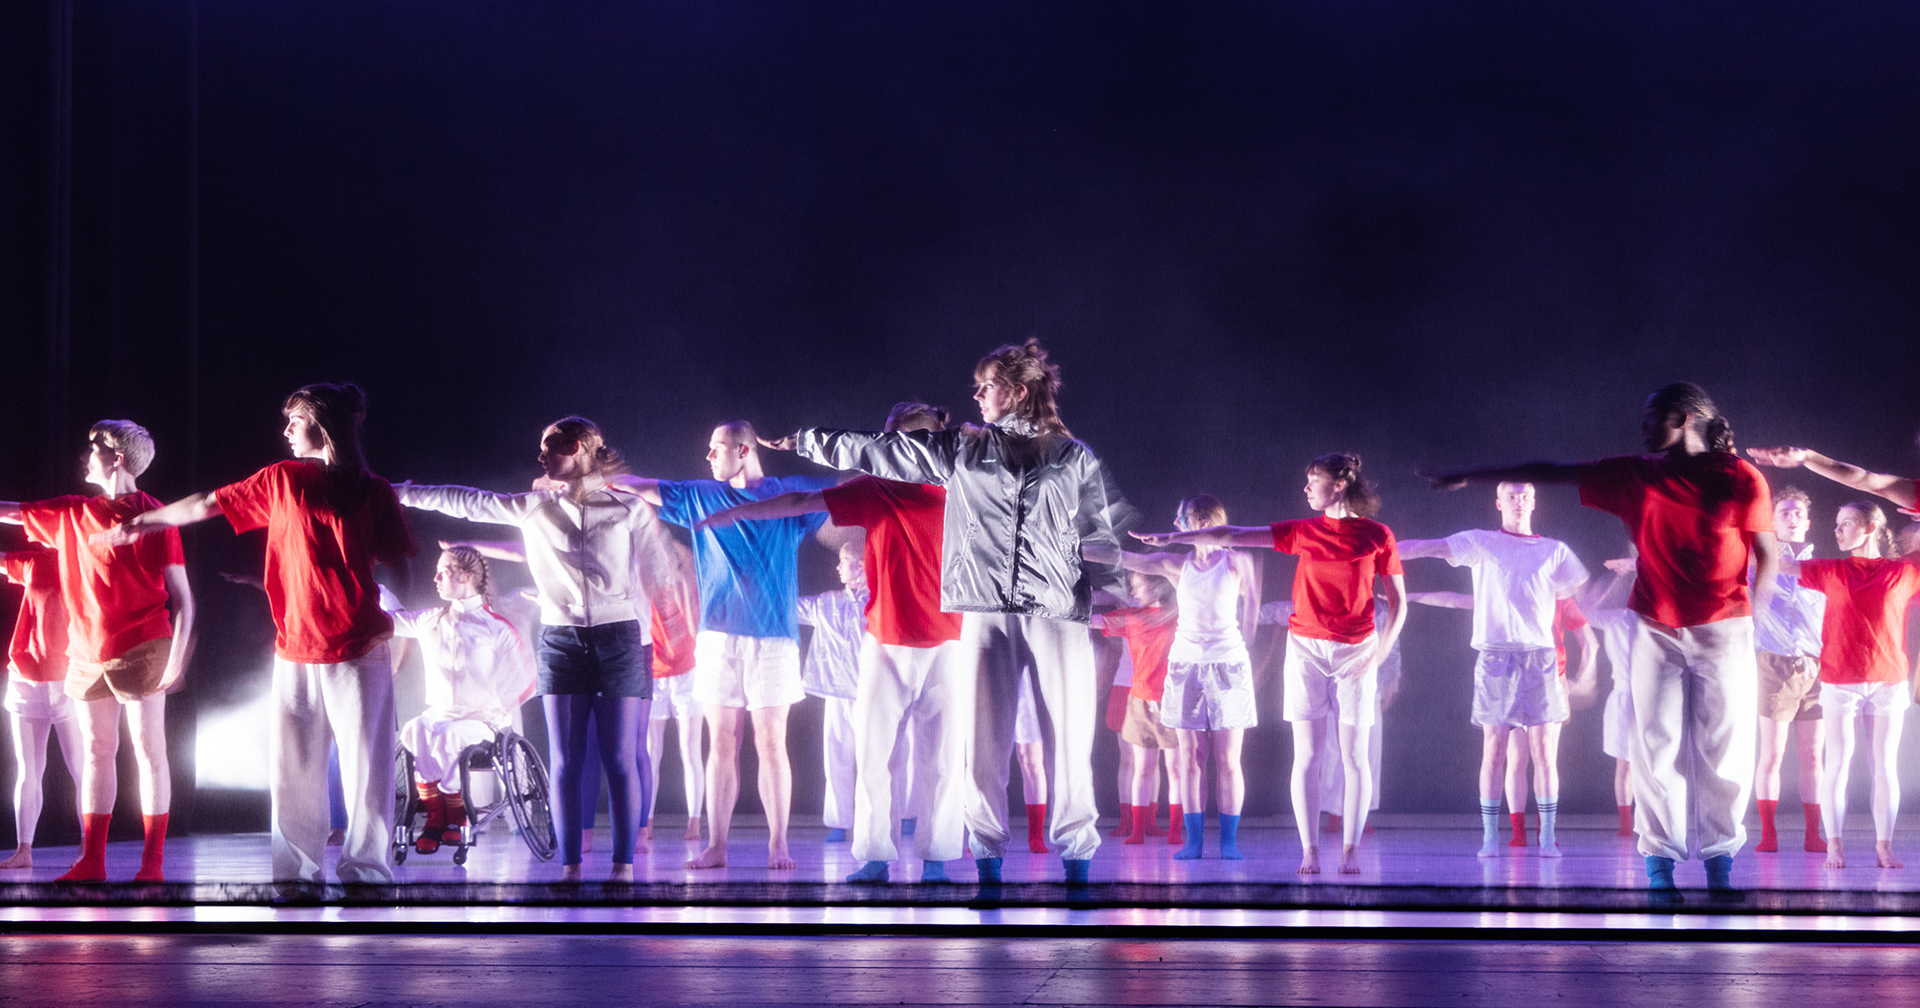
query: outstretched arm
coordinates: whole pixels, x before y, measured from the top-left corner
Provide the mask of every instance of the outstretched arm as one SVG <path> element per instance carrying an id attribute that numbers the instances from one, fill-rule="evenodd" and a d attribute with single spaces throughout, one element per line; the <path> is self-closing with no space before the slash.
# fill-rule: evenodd
<path id="1" fill-rule="evenodd" d="M 1160 552 L 1156 553 L 1131 553 L 1122 551 L 1118 554 L 1117 563 L 1128 570 L 1166 577 L 1178 584 L 1179 574 L 1184 564 L 1184 556 L 1180 554 Z"/>
<path id="2" fill-rule="evenodd" d="M 1915 483 L 1914 479 L 1873 472 L 1857 466 L 1832 459 L 1813 450 L 1792 447 L 1750 448 L 1746 451 L 1756 464 L 1779 468 L 1802 467 L 1848 487 L 1883 497 L 1907 509 L 1917 507 Z"/>
<path id="3" fill-rule="evenodd" d="M 792 491 L 757 501 L 748 502 L 716 513 L 697 524 L 696 528 L 724 528 L 740 521 L 774 519 L 827 511 L 827 505 L 822 491 Z"/>
<path id="4" fill-rule="evenodd" d="M 20 502 L 0 501 L 0 522 L 19 524 L 23 523 L 22 506 Z"/>
<path id="5" fill-rule="evenodd" d="M 1522 482 L 1539 484 L 1550 483 L 1576 483 L 1580 478 L 1583 465 L 1541 462 L 1511 467 L 1444 473 L 1437 473 L 1421 470 L 1416 473 L 1426 479 L 1434 489 L 1455 490 L 1463 488 L 1470 483 Z"/>
<path id="6" fill-rule="evenodd" d="M 1470 610 L 1474 608 L 1474 600 L 1470 594 L 1448 591 L 1408 593 L 1407 597 L 1409 601 L 1434 607 Z"/>
<path id="7" fill-rule="evenodd" d="M 1397 541 L 1397 549 L 1401 559 L 1435 558 L 1453 561 L 1453 552 L 1446 539 L 1402 539 Z"/>
<path id="8" fill-rule="evenodd" d="M 1221 525 L 1203 529 L 1165 533 L 1149 533 L 1129 532 L 1133 537 L 1152 546 L 1161 546 L 1178 544 L 1263 547 L 1270 548 L 1274 545 L 1273 532 L 1270 526 L 1245 527 L 1226 525 Z"/>
<path id="9" fill-rule="evenodd" d="M 656 507 L 662 506 L 663 502 L 658 487 L 660 480 L 623 474 L 608 477 L 608 489 L 635 494 Z M 535 489 L 541 489 L 540 483 L 536 482 Z"/>
<path id="10" fill-rule="evenodd" d="M 526 553 L 523 541 L 507 540 L 439 540 L 438 545 L 443 550 L 456 546 L 466 546 L 476 550 L 485 559 L 526 564 Z"/>
<path id="11" fill-rule="evenodd" d="M 184 498 L 160 508 L 141 513 L 114 527 L 95 534 L 90 538 L 94 544 L 111 547 L 131 544 L 144 535 L 170 527 L 176 527 L 203 521 L 223 514 L 213 491 Z"/>

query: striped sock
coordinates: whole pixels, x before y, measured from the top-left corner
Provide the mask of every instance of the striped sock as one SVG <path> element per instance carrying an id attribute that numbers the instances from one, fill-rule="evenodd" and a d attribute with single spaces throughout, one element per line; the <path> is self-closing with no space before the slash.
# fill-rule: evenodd
<path id="1" fill-rule="evenodd" d="M 1483 851 L 1497 851 L 1499 836 L 1498 818 L 1499 818 L 1500 803 L 1497 799 L 1491 802 L 1483 800 L 1480 803 L 1480 811 L 1483 830 Z"/>
<path id="2" fill-rule="evenodd" d="M 1555 833 L 1557 822 L 1557 796 L 1538 797 L 1535 802 L 1540 818 L 1539 843 L 1543 854 L 1552 851 L 1557 853 L 1557 841 Z"/>

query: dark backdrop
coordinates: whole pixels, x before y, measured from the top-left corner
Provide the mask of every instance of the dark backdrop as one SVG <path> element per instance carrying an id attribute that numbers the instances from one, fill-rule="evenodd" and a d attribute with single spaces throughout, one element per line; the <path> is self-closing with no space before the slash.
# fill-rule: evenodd
<path id="1" fill-rule="evenodd" d="M 569 411 L 595 416 L 644 474 L 696 477 L 712 423 L 743 416 L 774 432 L 810 423 L 871 426 L 901 397 L 966 407 L 971 363 L 997 343 L 1039 335 L 1065 368 L 1064 415 L 1157 526 L 1184 493 L 1211 491 L 1243 522 L 1302 515 L 1301 465 L 1327 449 L 1361 451 L 1403 538 L 1495 522 L 1488 494 L 1433 495 L 1411 475 L 1415 467 L 1634 451 L 1638 402 L 1656 385 L 1689 378 L 1713 390 L 1746 444 L 1797 441 L 1891 471 L 1917 472 L 1912 372 L 1920 258 L 1920 80 L 1912 55 L 1920 13 L 1896 2 L 1246 3 L 516 3 L 458 0 L 45 0 L 11 7 L 0 40 L 0 313 L 10 369 L 0 408 L 0 495 L 27 498 L 74 490 L 84 427 L 103 415 L 141 419 L 161 444 L 148 485 L 164 498 L 239 478 L 282 455 L 278 403 L 305 381 L 356 379 L 372 392 L 371 457 L 383 475 L 511 489 L 526 483 L 539 426 Z M 1383 807 L 1399 812 L 1470 808 L 1478 737 L 1466 720 L 1469 654 L 1463 615 L 1423 610 L 1407 626 L 1407 693 L 1390 722 Z M 256 565 L 259 546 L 214 523 L 187 537 L 204 619 L 192 689 L 175 700 L 176 734 L 190 739 L 194 714 L 259 691 L 269 636 L 259 599 L 212 576 Z M 1284 812 L 1287 741 L 1272 682 L 1249 745 L 1250 815 Z M 1547 489 L 1538 523 L 1596 565 L 1622 542 L 1615 522 Z M 1590 711 L 1568 730 L 1564 804 L 1591 812 L 1611 803 Z M 1409 573 L 1413 588 L 1465 588 L 1465 573 L 1425 561 Z M 805 590 L 831 586 L 827 552 L 809 546 Z M 793 744 L 811 765 L 816 714 L 801 709 Z M 1817 496 L 1817 530 L 1844 495 L 1805 479 Z M 818 779 L 802 770 L 795 807 L 818 809 Z M 1269 562 L 1269 595 L 1282 592 L 1291 562 Z M 421 520 L 423 539 L 458 526 Z"/>

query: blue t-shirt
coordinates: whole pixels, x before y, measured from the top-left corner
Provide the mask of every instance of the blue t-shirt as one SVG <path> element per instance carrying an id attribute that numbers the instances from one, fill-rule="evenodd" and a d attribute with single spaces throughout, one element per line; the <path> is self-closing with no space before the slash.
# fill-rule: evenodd
<path id="1" fill-rule="evenodd" d="M 798 639 L 797 604 L 797 552 L 805 537 L 824 525 L 828 517 L 824 511 L 786 518 L 738 522 L 725 528 L 694 531 L 692 539 L 700 592 L 700 629 L 754 637 L 784 637 Z M 663 504 L 657 513 L 662 520 L 687 528 L 716 513 L 738 505 L 796 491 L 812 491 L 834 486 L 834 476 L 767 478 L 751 492 L 714 480 L 660 481 L 657 488 Z"/>

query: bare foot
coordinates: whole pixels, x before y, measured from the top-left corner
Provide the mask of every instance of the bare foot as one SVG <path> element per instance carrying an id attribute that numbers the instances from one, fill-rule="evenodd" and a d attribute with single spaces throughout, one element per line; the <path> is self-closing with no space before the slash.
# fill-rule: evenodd
<path id="1" fill-rule="evenodd" d="M 1883 869 L 1899 869 L 1904 868 L 1904 864 L 1894 855 L 1891 841 L 1876 841 L 1876 854 L 1878 866 Z"/>
<path id="2" fill-rule="evenodd" d="M 0 862 L 0 870 L 28 869 L 33 867 L 32 849 L 31 844 L 21 844 L 13 855 Z"/>
<path id="3" fill-rule="evenodd" d="M 685 862 L 685 868 L 694 870 L 727 867 L 727 853 L 724 845 L 715 844 L 708 847 L 700 854 L 694 858 Z"/>
<path id="4" fill-rule="evenodd" d="M 566 864 L 562 866 L 559 882 L 563 884 L 576 884 L 582 880 L 582 866 L 579 862 L 572 864 Z"/>
<path id="5" fill-rule="evenodd" d="M 1825 862 L 1825 867 L 1831 869 L 1838 869 L 1846 867 L 1843 842 L 1840 837 L 1828 837 L 1827 844 L 1827 856 Z"/>
<path id="6" fill-rule="evenodd" d="M 1296 874 L 1320 874 L 1319 854 L 1317 846 L 1311 846 L 1304 849 L 1302 862 L 1296 870 Z"/>
<path id="7" fill-rule="evenodd" d="M 1346 874 L 1356 874 L 1361 872 L 1361 867 L 1358 858 L 1358 845 L 1348 845 L 1343 848 L 1342 858 L 1338 868 L 1339 873 Z"/>
<path id="8" fill-rule="evenodd" d="M 684 835 L 684 839 L 690 841 L 697 841 L 701 839 L 701 820 L 698 816 L 689 818 Z"/>
<path id="9" fill-rule="evenodd" d="M 619 884 L 630 883 L 634 880 L 634 869 L 632 863 L 625 863 L 613 862 L 607 882 Z"/>
<path id="10" fill-rule="evenodd" d="M 583 853 L 590 853 L 593 849 L 593 834 L 591 829 L 583 829 L 581 833 L 581 849 Z"/>
<path id="11" fill-rule="evenodd" d="M 793 870 L 798 868 L 797 861 L 791 857 L 784 843 L 775 844 L 770 842 L 769 849 L 769 869 L 774 870 Z"/>
<path id="12" fill-rule="evenodd" d="M 637 853 L 649 853 L 652 849 L 651 827 L 643 827 L 636 839 L 635 849 Z"/>

